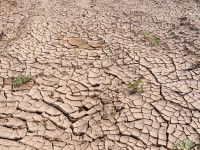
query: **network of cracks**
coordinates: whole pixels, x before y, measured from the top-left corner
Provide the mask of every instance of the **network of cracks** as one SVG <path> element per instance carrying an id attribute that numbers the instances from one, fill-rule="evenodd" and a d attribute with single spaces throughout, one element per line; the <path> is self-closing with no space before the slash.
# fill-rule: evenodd
<path id="1" fill-rule="evenodd" d="M 196 18 L 199 14 L 199 3 L 183 1 L 183 5 L 176 2 L 157 3 L 153 1 L 128 1 L 124 0 L 94 1 L 85 0 L 81 1 L 48 0 L 14 1 L 0 1 L 0 21 L 0 27 L 2 31 L 0 35 L 0 150 L 18 150 L 38 149 L 53 150 L 76 150 L 80 149 L 89 150 L 151 150 L 162 150 L 171 149 L 178 141 L 187 139 L 198 142 L 200 137 L 200 43 L 199 29 L 200 21 Z M 19 87 L 12 86 L 12 79 L 19 75 L 32 75 L 32 81 Z M 143 91 L 132 94 L 128 85 L 129 82 L 133 83 L 138 80 L 142 80 Z M 147 31 L 158 38 L 159 42 L 153 45 L 143 34 Z M 186 5 L 190 6 L 187 11 L 193 14 L 193 18 L 189 16 L 183 16 Z M 164 10 L 171 8 L 170 12 Z"/>

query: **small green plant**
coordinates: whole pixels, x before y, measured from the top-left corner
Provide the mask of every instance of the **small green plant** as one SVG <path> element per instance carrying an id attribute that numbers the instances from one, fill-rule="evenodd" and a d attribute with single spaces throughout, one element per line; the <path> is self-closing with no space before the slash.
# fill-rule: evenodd
<path id="1" fill-rule="evenodd" d="M 149 32 L 148 31 L 144 31 L 143 34 L 145 39 L 149 42 L 150 42 L 151 45 L 154 46 L 159 44 L 160 43 L 160 39 L 157 37 L 153 35 Z"/>
<path id="2" fill-rule="evenodd" d="M 18 87 L 22 85 L 23 85 L 32 79 L 33 78 L 29 75 L 21 75 L 16 77 L 12 80 L 12 84 L 14 87 Z"/>
<path id="3" fill-rule="evenodd" d="M 138 92 L 143 92 L 142 80 L 138 79 L 140 80 L 138 80 L 133 83 L 130 82 L 128 83 L 131 93 L 134 94 Z"/>
<path id="4" fill-rule="evenodd" d="M 194 142 L 189 140 L 184 140 L 186 141 L 180 141 L 175 144 L 173 148 L 175 150 L 197 150 L 195 149 L 199 150 L 200 148 L 200 143 L 198 144 Z"/>

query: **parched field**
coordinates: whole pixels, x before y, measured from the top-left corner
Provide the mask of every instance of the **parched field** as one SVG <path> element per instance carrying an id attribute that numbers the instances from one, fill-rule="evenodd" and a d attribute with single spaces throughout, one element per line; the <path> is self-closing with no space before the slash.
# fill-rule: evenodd
<path id="1" fill-rule="evenodd" d="M 199 143 L 200 135 L 200 1 L 190 0 L 0 0 L 0 150 L 145 150 L 167 150 L 172 148 L 178 141 L 187 139 Z M 19 86 L 13 80 L 22 75 L 29 75 L 31 80 Z"/>

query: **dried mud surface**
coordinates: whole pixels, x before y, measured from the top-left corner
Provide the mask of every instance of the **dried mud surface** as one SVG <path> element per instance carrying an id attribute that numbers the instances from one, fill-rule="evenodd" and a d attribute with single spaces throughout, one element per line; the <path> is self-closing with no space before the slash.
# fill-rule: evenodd
<path id="1" fill-rule="evenodd" d="M 140 150 L 164 150 L 172 148 L 173 144 L 180 140 L 189 139 L 193 141 L 199 141 L 200 135 L 200 18 L 200 5 L 199 1 L 158 0 L 53 0 L 0 0 L 0 150 L 27 150 L 31 149 L 58 150 Z M 19 88 L 12 88 L 12 78 L 22 74 L 33 76 L 33 81 Z M 128 82 L 133 82 L 140 78 L 145 92 L 130 94 Z M 148 31 L 160 38 L 160 43 L 153 46 L 144 38 L 143 31 Z"/>

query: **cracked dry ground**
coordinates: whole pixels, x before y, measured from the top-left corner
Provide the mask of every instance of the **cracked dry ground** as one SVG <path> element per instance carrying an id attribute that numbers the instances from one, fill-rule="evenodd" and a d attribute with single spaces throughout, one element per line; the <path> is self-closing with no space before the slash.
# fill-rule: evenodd
<path id="1" fill-rule="evenodd" d="M 10 149 L 19 150 L 29 149 L 64 150 L 138 150 L 146 149 L 150 150 L 169 149 L 178 141 L 188 139 L 198 142 L 200 137 L 200 64 L 199 60 L 200 54 L 200 39 L 199 35 L 200 21 L 199 2 L 182 0 L 181 2 L 170 0 L 147 0 L 143 1 L 137 0 L 98 0 L 94 1 L 84 0 L 37 0 L 25 1 L 21 0 L 15 1 L 0 1 L 0 27 L 2 31 L 0 39 L 0 150 L 6 150 Z M 29 74 L 34 78 L 31 82 L 18 88 L 13 88 L 11 84 L 12 78 L 21 74 Z M 130 94 L 128 84 L 141 78 L 144 89 L 143 93 Z M 149 31 L 160 39 L 160 43 L 153 46 L 144 38 L 143 31 Z"/>

